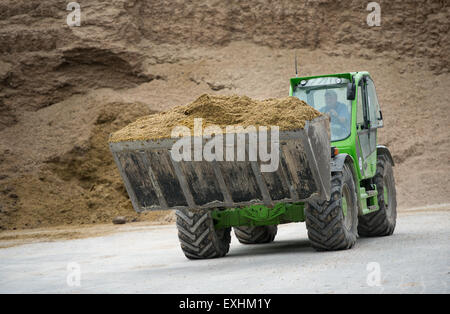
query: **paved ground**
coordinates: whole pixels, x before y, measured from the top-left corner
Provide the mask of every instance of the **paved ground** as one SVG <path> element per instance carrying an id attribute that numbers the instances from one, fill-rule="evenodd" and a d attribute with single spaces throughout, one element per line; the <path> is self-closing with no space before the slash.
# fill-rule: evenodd
<path id="1" fill-rule="evenodd" d="M 192 261 L 186 259 L 179 248 L 175 225 L 140 228 L 134 231 L 93 238 L 45 243 L 35 243 L 0 250 L 0 293 L 84 293 L 306 293 L 448 293 L 450 281 L 450 211 L 443 209 L 439 211 L 419 211 L 405 212 L 399 215 L 396 233 L 391 237 L 366 239 L 360 238 L 355 248 L 348 251 L 317 253 L 309 245 L 304 224 L 280 225 L 276 243 L 257 246 L 243 246 L 233 237 L 230 253 L 225 258 L 212 260 Z"/>

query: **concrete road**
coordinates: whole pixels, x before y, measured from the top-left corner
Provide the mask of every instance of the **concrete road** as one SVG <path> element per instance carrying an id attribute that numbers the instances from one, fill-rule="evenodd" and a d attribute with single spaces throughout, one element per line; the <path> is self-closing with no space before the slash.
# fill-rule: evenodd
<path id="1" fill-rule="evenodd" d="M 211 260 L 191 261 L 186 259 L 180 250 L 175 226 L 158 226 L 141 228 L 135 231 L 93 238 L 24 245 L 0 250 L 0 292 L 5 293 L 208 293 L 448 293 L 450 281 L 450 210 L 404 212 L 399 215 L 395 234 L 391 237 L 366 239 L 360 238 L 355 248 L 347 251 L 316 253 L 309 245 L 304 224 L 281 225 L 275 242 L 267 245 L 243 246 L 233 237 L 230 253 L 224 258 Z"/>

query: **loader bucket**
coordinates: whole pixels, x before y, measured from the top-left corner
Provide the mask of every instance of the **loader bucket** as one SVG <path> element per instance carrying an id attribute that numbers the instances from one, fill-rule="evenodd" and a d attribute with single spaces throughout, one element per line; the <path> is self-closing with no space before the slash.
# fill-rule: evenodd
<path id="1" fill-rule="evenodd" d="M 277 170 L 273 172 L 261 172 L 261 161 L 226 161 L 174 161 L 170 152 L 173 145 L 178 139 L 148 140 L 110 143 L 110 148 L 134 208 L 138 212 L 157 210 L 192 208 L 212 208 L 223 207 L 230 208 L 261 204 L 270 207 L 282 202 L 295 202 L 311 200 L 330 200 L 330 142 L 329 119 L 324 115 L 306 123 L 304 129 L 289 131 L 281 131 L 279 135 L 279 162 Z"/>

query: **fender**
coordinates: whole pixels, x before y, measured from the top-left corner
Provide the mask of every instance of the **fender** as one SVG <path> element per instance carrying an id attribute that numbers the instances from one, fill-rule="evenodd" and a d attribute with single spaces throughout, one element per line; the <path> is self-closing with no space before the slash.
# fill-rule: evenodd
<path id="1" fill-rule="evenodd" d="M 377 156 L 383 155 L 387 157 L 387 158 L 393 166 L 395 165 L 394 162 L 394 160 L 389 150 L 386 146 L 378 145 L 377 146 Z"/>
<path id="2" fill-rule="evenodd" d="M 342 171 L 345 162 L 350 162 L 353 166 L 353 158 L 349 155 L 345 153 L 342 153 L 337 155 L 333 158 L 332 159 L 330 164 L 331 172 L 335 172 Z M 352 169 L 352 173 L 353 171 L 353 167 L 351 167 Z"/>

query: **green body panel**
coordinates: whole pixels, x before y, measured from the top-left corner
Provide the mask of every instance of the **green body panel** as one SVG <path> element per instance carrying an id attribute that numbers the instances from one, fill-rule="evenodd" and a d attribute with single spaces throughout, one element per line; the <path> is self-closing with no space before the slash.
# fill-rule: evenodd
<path id="1" fill-rule="evenodd" d="M 302 222 L 305 220 L 304 213 L 304 204 L 302 203 L 287 204 L 283 203 L 278 203 L 272 209 L 262 205 L 256 205 L 240 208 L 232 208 L 220 211 L 221 210 L 215 210 L 210 213 L 215 222 L 215 228 L 219 229 L 222 228 L 244 226 L 254 226 L 275 225 L 293 222 Z"/>
<path id="2" fill-rule="evenodd" d="M 349 136 L 343 140 L 331 142 L 331 145 L 338 148 L 340 153 L 348 154 L 353 162 L 353 167 L 360 215 L 364 215 L 375 211 L 379 209 L 377 198 L 378 193 L 387 193 L 384 191 L 377 191 L 375 185 L 370 184 L 370 191 L 366 191 L 366 188 L 361 185 L 363 181 L 374 177 L 376 172 L 377 156 L 377 151 L 376 149 L 363 160 L 359 158 L 358 152 L 362 151 L 359 140 L 358 133 L 361 132 L 361 126 L 357 126 L 357 104 L 359 91 L 357 87 L 355 100 L 351 102 L 352 111 L 351 114 L 351 131 Z M 301 222 L 305 221 L 304 210 L 305 205 L 302 203 L 288 204 L 280 203 L 271 208 L 261 205 L 257 205 L 241 208 L 233 208 L 222 210 L 215 210 L 211 213 L 214 220 L 216 228 L 221 228 L 243 226 L 254 226 L 275 225 L 292 222 Z M 289 95 L 292 96 L 294 88 L 300 81 L 324 77 L 336 77 L 348 79 L 357 86 L 362 78 L 365 76 L 371 77 L 368 72 L 354 72 L 350 73 L 331 74 L 315 76 L 291 78 Z"/>

